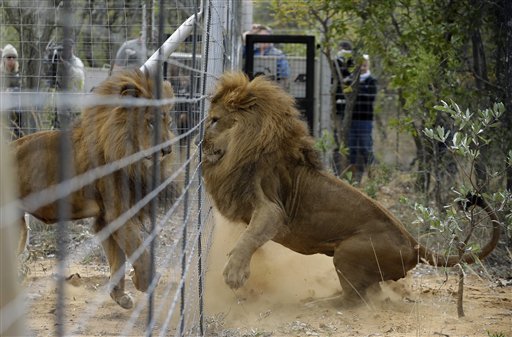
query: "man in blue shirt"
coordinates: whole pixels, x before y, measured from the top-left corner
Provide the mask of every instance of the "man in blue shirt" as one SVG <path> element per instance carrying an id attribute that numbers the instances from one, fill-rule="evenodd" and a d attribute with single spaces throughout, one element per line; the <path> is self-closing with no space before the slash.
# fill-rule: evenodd
<path id="1" fill-rule="evenodd" d="M 285 55 L 281 50 L 277 48 L 271 43 L 256 43 L 254 46 L 254 56 L 271 56 L 276 59 L 276 68 L 275 73 L 269 72 L 264 66 L 261 70 L 255 67 L 255 75 L 269 75 L 275 79 L 283 88 L 288 89 L 289 84 L 290 70 L 288 61 Z M 272 31 L 269 27 L 259 24 L 253 24 L 252 29 L 245 34 L 267 35 L 271 35 Z"/>

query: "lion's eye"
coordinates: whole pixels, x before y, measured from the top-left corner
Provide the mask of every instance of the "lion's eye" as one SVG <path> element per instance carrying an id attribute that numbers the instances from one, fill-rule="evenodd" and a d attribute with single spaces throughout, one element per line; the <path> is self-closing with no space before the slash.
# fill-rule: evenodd
<path id="1" fill-rule="evenodd" d="M 148 121 L 148 126 L 151 130 L 152 128 L 153 130 L 154 126 L 152 121 Z"/>
<path id="2" fill-rule="evenodd" d="M 213 126 L 218 122 L 219 118 L 215 117 L 212 117 L 210 123 L 211 126 Z"/>

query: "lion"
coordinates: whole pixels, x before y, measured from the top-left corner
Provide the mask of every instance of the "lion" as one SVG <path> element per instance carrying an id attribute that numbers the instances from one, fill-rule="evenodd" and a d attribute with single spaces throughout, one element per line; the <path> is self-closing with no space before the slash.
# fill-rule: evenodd
<path id="1" fill-rule="evenodd" d="M 65 198 L 65 207 L 60 210 L 58 201 L 35 207 L 27 202 L 26 197 L 56 184 L 65 173 L 59 173 L 59 166 L 68 167 L 68 178 L 80 175 L 94 168 L 109 164 L 143 150 L 153 147 L 156 141 L 155 132 L 158 122 L 160 129 L 158 143 L 163 144 L 157 153 L 161 166 L 172 161 L 172 148 L 169 143 L 174 136 L 170 128 L 171 121 L 170 112 L 172 105 L 167 104 L 159 108 L 144 102 L 130 106 L 122 103 L 137 103 L 137 98 L 153 99 L 156 85 L 149 73 L 134 69 L 118 72 L 105 80 L 93 90 L 92 100 L 120 99 L 115 105 L 104 102 L 84 108 L 81 115 L 68 131 L 55 130 L 38 132 L 21 138 L 13 143 L 21 203 L 21 209 L 47 224 L 93 217 L 93 232 L 98 233 L 128 210 L 151 190 L 153 154 L 149 153 L 142 160 L 118 169 L 73 192 Z M 102 245 L 110 267 L 110 297 L 124 309 L 133 308 L 133 300 L 125 291 L 124 268 L 128 257 L 134 269 L 133 283 L 139 291 L 146 292 L 151 282 L 150 257 L 147 249 L 140 250 L 143 241 L 140 231 L 147 206 L 131 217 L 121 226 L 108 234 Z M 27 226 L 21 219 L 21 235 L 17 253 L 24 251 L 27 239 Z M 164 81 L 162 87 L 162 97 L 167 99 L 175 97 L 170 82 Z M 69 158 L 62 158 L 61 153 L 63 144 L 68 144 Z M 166 167 L 161 167 L 161 173 L 165 171 Z"/>
<path id="2" fill-rule="evenodd" d="M 363 303 L 369 288 L 379 289 L 381 281 L 398 280 L 420 262 L 438 266 L 453 266 L 461 261 L 471 263 L 488 255 L 497 244 L 500 232 L 499 220 L 482 198 L 471 198 L 468 202 L 484 208 L 493 223 L 492 237 L 477 255 L 465 254 L 461 257 L 437 254 L 419 243 L 390 212 L 355 188 L 323 170 L 320 156 L 314 145 L 314 140 L 294 104 L 294 99 L 273 82 L 262 77 L 257 77 L 251 81 L 241 72 L 228 72 L 220 78 L 211 99 L 202 146 L 203 156 L 203 174 L 205 187 L 217 210 L 230 221 L 246 223 L 246 228 L 229 254 L 223 273 L 224 280 L 233 290 L 241 287 L 249 277 L 251 256 L 270 239 L 300 254 L 324 254 L 331 257 L 342 288 L 342 304 L 348 306 Z"/>

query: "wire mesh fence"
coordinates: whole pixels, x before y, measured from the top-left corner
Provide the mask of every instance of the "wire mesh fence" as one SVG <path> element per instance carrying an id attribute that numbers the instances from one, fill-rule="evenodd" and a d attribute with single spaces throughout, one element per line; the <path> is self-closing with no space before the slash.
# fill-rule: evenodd
<path id="1" fill-rule="evenodd" d="M 324 153 L 328 158 L 345 146 L 361 150 L 348 154 L 366 175 L 368 166 L 382 164 L 408 170 L 415 155 L 411 138 L 397 131 L 395 135 L 383 132 L 391 118 L 400 119 L 399 102 L 396 93 L 369 87 L 361 77 L 361 96 L 375 104 L 375 123 L 365 123 L 364 108 L 353 107 L 362 132 L 350 135 L 345 145 L 331 133 L 334 122 L 343 123 L 346 99 L 340 92 L 332 101 L 330 62 L 316 51 L 313 36 L 298 35 L 249 36 L 251 7 L 243 0 L 117 1 L 2 1 L 0 7 L 0 46 L 2 50 L 0 111 L 5 122 L 0 128 L 3 140 L 11 143 L 11 150 L 2 149 L 1 252 L 1 300 L 0 335 L 134 335 L 208 335 L 208 324 L 222 326 L 222 318 L 205 317 L 205 278 L 214 229 L 213 211 L 201 182 L 201 137 L 209 103 L 207 99 L 220 75 L 227 70 L 245 69 L 250 75 L 265 75 L 277 81 L 293 96 L 319 143 L 329 143 Z M 19 200 L 4 195 L 6 186 L 17 178 L 21 185 Z M 14 150 L 18 176 L 8 174 L 4 155 Z M 23 232 L 24 224 L 30 228 L 26 246 L 7 230 Z M 290 270 L 287 254 L 281 251 L 271 262 Z M 374 171 L 374 185 L 387 181 L 385 169 Z M 247 67 L 248 54 L 244 44 L 249 41 L 254 50 L 250 72 Z M 271 314 L 267 311 L 259 312 L 255 301 L 245 307 L 260 315 L 260 320 Z M 269 54 L 257 54 L 269 43 L 280 49 Z M 326 277 L 318 288 L 323 288 L 325 279 L 338 290 L 338 282 Z M 14 267 L 16 247 L 22 253 Z M 17 287 L 17 278 L 23 278 L 23 290 Z M 326 160 L 329 170 L 341 169 Z M 236 293 L 238 305 L 246 299 Z M 169 56 L 164 50 L 168 47 L 173 50 Z M 184 27 L 186 32 L 172 37 Z M 296 333 L 296 325 L 287 329 Z M 372 138 L 373 144 L 361 142 Z M 225 297 L 224 287 L 218 294 Z"/>
<path id="2" fill-rule="evenodd" d="M 237 2 L 187 0 L 178 2 L 114 1 L 2 1 L 0 36 L 4 58 L 14 61 L 15 67 L 2 69 L 1 111 L 3 116 L 2 135 L 14 148 L 21 191 L 18 202 L 2 202 L 2 224 L 7 227 L 6 210 L 14 208 L 20 215 L 11 225 L 17 229 L 27 223 L 30 232 L 27 247 L 20 241 L 21 276 L 29 277 L 28 286 L 13 298 L 2 297 L 1 334 L 11 333 L 16 321 L 26 319 L 23 335 L 173 335 L 204 335 L 204 310 L 203 306 L 205 263 L 212 236 L 211 208 L 203 193 L 200 176 L 200 151 L 194 140 L 200 134 L 207 104 L 206 97 L 215 80 L 224 69 L 237 66 L 238 59 L 225 50 L 227 32 L 240 29 L 234 20 L 241 10 Z M 118 306 L 132 310 L 123 312 L 123 323 L 112 326 L 97 324 L 105 313 Z M 160 52 L 170 36 L 188 19 L 187 33 L 181 33 L 170 57 Z M 41 316 L 38 312 L 41 298 L 47 298 L 51 307 Z M 39 319 L 53 321 L 48 332 L 38 326 Z M 229 38 L 231 46 L 239 43 L 234 32 Z M 154 52 L 155 65 L 145 60 Z M 174 95 L 162 81 L 170 81 Z M 4 307 L 4 298 L 10 305 Z"/>

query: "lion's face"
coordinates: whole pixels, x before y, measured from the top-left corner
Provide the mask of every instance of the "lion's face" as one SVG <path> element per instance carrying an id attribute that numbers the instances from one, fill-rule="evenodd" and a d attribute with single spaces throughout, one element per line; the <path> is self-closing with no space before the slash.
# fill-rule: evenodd
<path id="1" fill-rule="evenodd" d="M 139 151 L 148 149 L 158 144 L 168 143 L 175 136 L 172 132 L 172 117 L 171 119 L 170 111 L 162 109 L 162 111 L 158 111 L 153 108 L 147 108 L 144 113 L 142 123 L 138 125 L 136 130 L 137 134 L 136 138 L 138 139 Z M 162 156 L 166 156 L 172 152 L 172 145 L 167 145 L 161 149 Z M 155 140 L 155 133 L 158 131 L 160 135 L 159 139 Z M 148 159 L 152 159 L 151 154 L 145 158 Z"/>
<path id="2" fill-rule="evenodd" d="M 236 120 L 233 113 L 229 113 L 223 105 L 219 103 L 212 103 L 206 123 L 203 145 L 203 149 L 204 159 L 208 162 L 213 164 L 219 161 L 224 155 L 228 149 L 229 143 L 232 137 L 230 130 L 232 130 L 236 124 Z"/>
<path id="3" fill-rule="evenodd" d="M 226 162 L 222 166 L 226 168 L 230 165 L 235 165 L 261 162 L 262 155 L 268 157 L 291 150 L 284 143 L 287 137 L 293 138 L 297 136 L 291 132 L 294 128 L 288 121 L 290 116 L 299 117 L 299 112 L 293 109 L 294 99 L 281 90 L 278 85 L 263 78 L 258 77 L 250 81 L 248 77 L 242 73 L 226 73 L 220 78 L 212 98 L 205 129 L 203 148 L 206 163 L 212 164 L 221 161 Z M 302 132 L 303 126 L 299 126 Z"/>
<path id="4" fill-rule="evenodd" d="M 132 108 L 134 107 L 127 107 L 127 113 L 138 120 L 128 121 L 131 126 L 135 136 L 133 141 L 137 151 L 144 151 L 156 145 L 168 143 L 174 136 L 171 130 L 172 124 L 171 111 L 171 105 L 165 105 L 158 107 L 150 105 Z M 122 88 L 121 95 L 136 98 L 153 99 L 153 88 L 152 90 L 150 79 L 147 79 L 148 82 L 144 86 L 129 84 Z M 174 98 L 173 90 L 169 82 L 163 82 L 163 88 L 162 99 Z M 172 152 L 172 148 L 169 143 L 160 150 L 162 156 L 166 156 Z M 152 159 L 152 154 L 145 157 L 148 161 Z"/>

